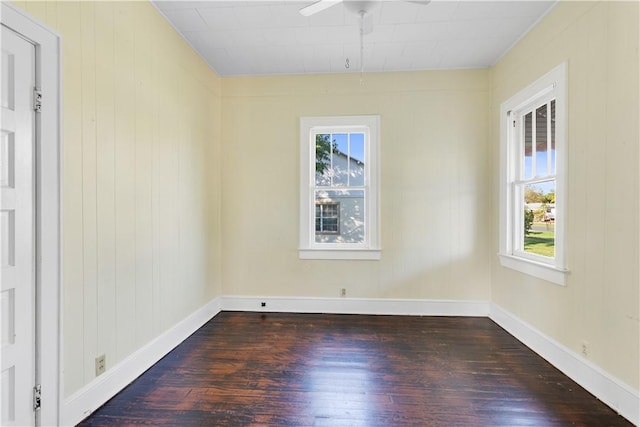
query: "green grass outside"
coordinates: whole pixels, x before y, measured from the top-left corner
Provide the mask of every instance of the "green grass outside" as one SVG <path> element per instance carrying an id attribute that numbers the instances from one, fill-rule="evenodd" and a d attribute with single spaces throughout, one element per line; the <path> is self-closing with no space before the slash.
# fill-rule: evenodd
<path id="1" fill-rule="evenodd" d="M 524 248 L 525 252 L 532 253 L 548 257 L 555 257 L 555 231 L 531 231 L 529 234 L 525 235 L 524 242 Z"/>

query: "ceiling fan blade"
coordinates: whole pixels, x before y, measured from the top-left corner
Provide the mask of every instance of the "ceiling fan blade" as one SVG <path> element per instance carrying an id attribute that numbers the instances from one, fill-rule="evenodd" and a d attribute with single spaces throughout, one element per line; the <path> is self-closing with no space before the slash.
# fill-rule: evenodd
<path id="1" fill-rule="evenodd" d="M 319 0 L 299 10 L 300 14 L 306 17 L 313 15 L 317 13 L 335 5 L 342 2 L 342 0 Z"/>

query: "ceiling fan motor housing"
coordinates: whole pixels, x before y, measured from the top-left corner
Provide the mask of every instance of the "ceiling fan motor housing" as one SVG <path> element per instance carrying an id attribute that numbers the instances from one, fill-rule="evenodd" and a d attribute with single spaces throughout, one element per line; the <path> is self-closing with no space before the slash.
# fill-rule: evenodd
<path id="1" fill-rule="evenodd" d="M 345 0 L 343 3 L 348 10 L 357 14 L 361 14 L 361 12 L 368 13 L 380 3 L 380 0 Z"/>

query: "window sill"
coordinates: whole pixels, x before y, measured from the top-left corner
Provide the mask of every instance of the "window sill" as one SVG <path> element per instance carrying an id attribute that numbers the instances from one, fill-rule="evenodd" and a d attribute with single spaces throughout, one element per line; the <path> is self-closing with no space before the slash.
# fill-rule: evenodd
<path id="1" fill-rule="evenodd" d="M 299 259 L 337 260 L 379 260 L 381 257 L 381 250 L 377 249 L 299 249 Z"/>
<path id="2" fill-rule="evenodd" d="M 566 277 L 569 272 L 569 270 L 546 264 L 510 255 L 502 254 L 498 254 L 502 266 L 516 270 L 522 273 L 548 281 L 562 286 L 566 286 Z"/>

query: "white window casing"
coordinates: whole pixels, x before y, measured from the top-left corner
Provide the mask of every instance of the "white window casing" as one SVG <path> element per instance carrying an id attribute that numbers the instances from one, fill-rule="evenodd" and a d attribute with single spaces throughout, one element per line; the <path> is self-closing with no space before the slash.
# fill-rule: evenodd
<path id="1" fill-rule="evenodd" d="M 379 197 L 379 149 L 380 117 L 372 115 L 364 116 L 346 116 L 300 117 L 300 197 L 299 238 L 299 258 L 304 259 L 345 260 L 380 260 Z M 351 133 L 364 134 L 364 182 L 350 187 L 317 186 L 315 153 L 316 135 L 351 134 Z M 364 212 L 363 217 L 362 236 L 357 242 L 334 241 L 318 241 L 318 237 L 324 233 L 316 233 L 316 193 L 324 191 L 330 193 L 346 190 L 362 194 Z M 347 203 L 338 203 L 342 210 L 339 216 L 343 222 L 349 219 L 344 213 Z"/>
<path id="2" fill-rule="evenodd" d="M 566 236 L 567 206 L 566 202 L 567 182 L 567 154 L 568 134 L 567 121 L 568 117 L 567 98 L 567 63 L 562 63 L 501 104 L 500 115 L 500 238 L 499 256 L 501 265 L 556 284 L 564 285 L 568 271 L 566 263 Z M 522 190 L 526 184 L 533 184 L 549 180 L 555 181 L 555 248 L 553 257 L 541 256 L 524 251 L 519 240 L 523 235 L 524 229 L 522 217 L 523 212 Z M 555 173 L 540 177 L 535 176 L 535 147 L 532 156 L 533 176 L 524 181 L 520 171 L 523 152 L 520 142 L 523 134 L 520 125 L 521 113 L 533 110 L 535 116 L 537 106 L 545 104 L 550 105 L 551 100 L 555 100 Z M 534 148 L 537 141 L 533 141 Z"/>

